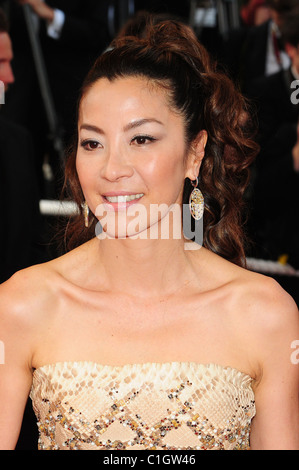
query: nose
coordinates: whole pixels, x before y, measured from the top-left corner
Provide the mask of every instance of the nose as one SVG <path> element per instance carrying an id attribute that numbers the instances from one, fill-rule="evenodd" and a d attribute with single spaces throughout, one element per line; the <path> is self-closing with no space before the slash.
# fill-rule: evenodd
<path id="1" fill-rule="evenodd" d="M 120 150 L 110 151 L 108 152 L 103 166 L 101 170 L 101 177 L 108 180 L 112 182 L 117 181 L 122 178 L 128 178 L 134 174 L 134 170 L 124 152 Z"/>
<path id="2" fill-rule="evenodd" d="M 7 76 L 7 80 L 6 83 L 9 84 L 10 84 L 14 83 L 15 79 L 11 65 L 9 65 L 8 70 Z"/>
<path id="3" fill-rule="evenodd" d="M 5 87 L 10 84 L 14 83 L 15 80 L 13 72 L 10 64 L 8 62 L 6 65 L 5 63 L 1 69 L 0 79 L 4 84 Z"/>

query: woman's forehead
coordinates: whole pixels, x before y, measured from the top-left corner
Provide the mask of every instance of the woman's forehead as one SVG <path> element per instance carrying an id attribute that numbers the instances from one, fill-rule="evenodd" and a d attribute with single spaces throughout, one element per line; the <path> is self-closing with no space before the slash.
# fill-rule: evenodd
<path id="1" fill-rule="evenodd" d="M 93 98 L 100 94 L 102 99 L 104 94 L 105 95 L 110 93 L 125 96 L 133 93 L 139 97 L 150 95 L 150 98 L 155 98 L 166 103 L 166 99 L 167 95 L 165 87 L 163 87 L 161 83 L 155 80 L 142 76 L 125 76 L 123 77 L 118 77 L 111 80 L 105 77 L 99 79 L 89 86 L 83 95 L 81 102 L 82 101 L 91 95 Z"/>
<path id="2" fill-rule="evenodd" d="M 148 79 L 144 77 L 134 77 L 125 77 L 117 78 L 111 81 L 106 78 L 101 78 L 88 88 L 84 94 L 81 101 L 79 111 L 79 120 L 89 116 L 96 117 L 97 113 L 101 112 L 103 117 L 109 118 L 109 116 L 113 116 L 120 118 L 125 115 L 129 116 L 135 113 L 141 118 L 140 113 L 148 115 L 154 116 L 160 120 L 168 120 L 170 115 L 174 117 L 179 118 L 169 103 L 168 94 L 164 87 L 157 85 L 156 81 Z"/>

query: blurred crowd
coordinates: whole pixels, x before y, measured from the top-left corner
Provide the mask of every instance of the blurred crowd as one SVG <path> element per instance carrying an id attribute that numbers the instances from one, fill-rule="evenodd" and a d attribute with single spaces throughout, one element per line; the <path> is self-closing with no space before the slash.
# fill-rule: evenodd
<path id="1" fill-rule="evenodd" d="M 254 243 L 251 254 L 257 258 L 269 259 L 291 264 L 294 268 L 299 269 L 299 139 L 298 135 L 299 83 L 299 0 L 250 0 L 241 8 L 240 13 L 243 24 L 241 28 L 231 31 L 223 49 L 223 57 L 233 78 L 250 101 L 256 114 L 258 129 L 257 139 L 260 145 L 260 151 L 252 171 L 252 178 L 249 199 L 251 210 L 248 229 Z"/>
<path id="2" fill-rule="evenodd" d="M 5 85 L 4 104 L 0 105 L 0 189 L 3 212 L 0 230 L 0 283 L 17 270 L 35 263 L 44 261 L 50 256 L 46 246 L 49 242 L 44 218 L 39 211 L 39 201 L 44 198 L 59 198 L 63 169 L 63 152 L 71 138 L 75 120 L 76 98 L 81 83 L 91 64 L 109 45 L 111 41 L 125 25 L 116 20 L 124 2 L 105 0 L 0 0 L 0 6 L 5 14 L 0 14 L 0 79 Z M 258 127 L 257 138 L 260 145 L 260 152 L 252 169 L 252 178 L 247 196 L 250 211 L 247 228 L 253 244 L 248 250 L 248 256 L 286 262 L 299 270 L 299 136 L 298 119 L 299 87 L 299 0 L 245 0 L 238 3 L 239 27 L 230 28 L 227 34 L 222 34 L 216 22 L 196 29 L 199 38 L 224 70 L 229 74 L 251 103 Z M 190 22 L 190 1 L 149 1 L 135 0 L 133 16 L 127 24 L 135 24 L 143 19 L 145 11 Z M 215 5 L 212 1 L 205 4 Z"/>

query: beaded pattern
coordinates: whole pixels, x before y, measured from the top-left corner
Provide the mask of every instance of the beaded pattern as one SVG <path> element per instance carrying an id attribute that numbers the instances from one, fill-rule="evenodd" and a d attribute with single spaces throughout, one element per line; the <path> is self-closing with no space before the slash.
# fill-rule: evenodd
<path id="1" fill-rule="evenodd" d="M 198 188 L 194 188 L 190 195 L 189 202 L 190 211 L 195 220 L 199 220 L 202 218 L 204 210 L 204 198 L 202 193 Z"/>
<path id="2" fill-rule="evenodd" d="M 39 437 L 38 448 L 46 450 L 74 450 L 78 449 L 117 450 L 154 450 L 249 449 L 250 425 L 255 412 L 254 396 L 251 385 L 252 381 L 251 377 L 237 370 L 212 364 L 181 363 L 177 362 L 160 364 L 154 363 L 129 365 L 116 367 L 104 366 L 91 362 L 65 362 L 41 367 L 34 372 L 32 389 L 30 394 L 38 421 Z"/>

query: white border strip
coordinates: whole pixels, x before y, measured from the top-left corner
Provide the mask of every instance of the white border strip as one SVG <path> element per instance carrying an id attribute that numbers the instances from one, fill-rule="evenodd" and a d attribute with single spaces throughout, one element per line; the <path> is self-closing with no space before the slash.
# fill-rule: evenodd
<path id="1" fill-rule="evenodd" d="M 78 212 L 78 207 L 76 203 L 71 201 L 46 200 L 40 200 L 39 206 L 41 214 L 47 216 L 75 216 Z"/>
<path id="2" fill-rule="evenodd" d="M 250 270 L 261 273 L 265 273 L 281 275 L 288 276 L 299 277 L 299 271 L 295 270 L 291 265 L 285 264 L 285 265 L 275 261 L 266 260 L 250 258 L 247 258 L 247 266 Z"/>

